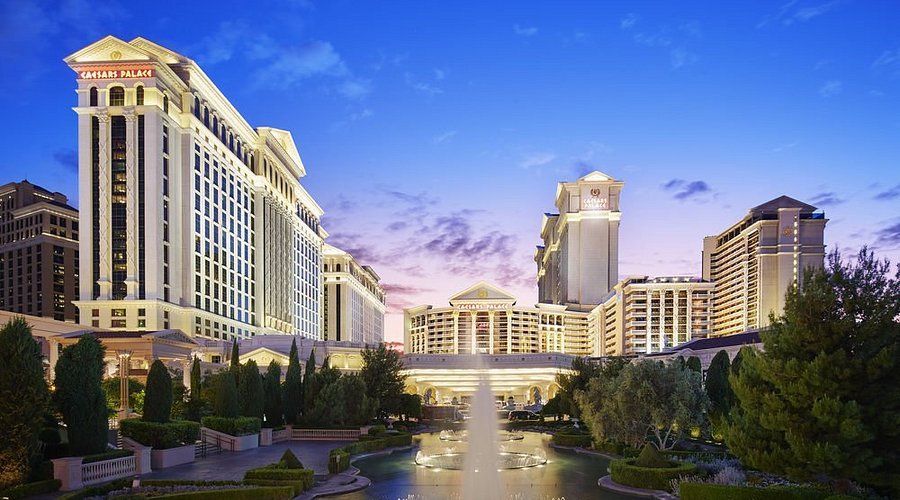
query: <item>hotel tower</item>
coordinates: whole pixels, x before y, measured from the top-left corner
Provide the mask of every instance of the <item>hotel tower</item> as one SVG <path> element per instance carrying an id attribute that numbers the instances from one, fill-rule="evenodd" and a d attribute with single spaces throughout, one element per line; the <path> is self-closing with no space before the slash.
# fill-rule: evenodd
<path id="1" fill-rule="evenodd" d="M 320 340 L 323 306 L 322 257 L 325 232 L 318 223 L 323 211 L 299 182 L 307 173 L 290 132 L 268 127 L 252 127 L 193 60 L 140 37 L 128 42 L 109 36 L 65 58 L 76 76 L 80 218 L 80 321 L 105 329 L 136 331 L 174 329 L 209 338 L 233 340 L 263 333 L 295 334 Z"/>

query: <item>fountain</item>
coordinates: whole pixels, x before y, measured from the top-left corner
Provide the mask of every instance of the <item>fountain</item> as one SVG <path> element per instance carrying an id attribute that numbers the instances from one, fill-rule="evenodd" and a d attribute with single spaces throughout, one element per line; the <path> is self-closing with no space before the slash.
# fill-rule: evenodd
<path id="1" fill-rule="evenodd" d="M 499 499 L 505 497 L 498 470 L 500 456 L 497 443 L 498 423 L 493 401 L 493 394 L 486 378 L 483 374 L 473 397 L 469 427 L 469 447 L 465 455 L 462 490 L 462 499 L 471 500 L 490 498 Z"/>

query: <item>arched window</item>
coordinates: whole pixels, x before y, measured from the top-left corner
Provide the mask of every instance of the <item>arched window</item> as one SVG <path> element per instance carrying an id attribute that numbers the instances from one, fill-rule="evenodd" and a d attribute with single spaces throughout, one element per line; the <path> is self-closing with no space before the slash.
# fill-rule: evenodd
<path id="1" fill-rule="evenodd" d="M 168 97 L 164 95 L 163 100 L 163 109 L 165 113 L 168 113 L 169 109 L 169 102 Z"/>
<path id="2" fill-rule="evenodd" d="M 204 108 L 203 117 L 204 124 L 208 129 L 209 125 L 209 108 Z"/>
<path id="3" fill-rule="evenodd" d="M 109 89 L 109 106 L 124 106 L 125 102 L 124 92 L 124 88 L 117 86 Z"/>
<path id="4" fill-rule="evenodd" d="M 217 117 L 214 117 L 213 120 L 213 124 L 212 128 L 213 134 L 218 134 L 219 126 Z"/>
<path id="5" fill-rule="evenodd" d="M 223 145 L 227 144 L 226 139 L 226 128 L 224 123 L 224 121 L 222 125 L 220 138 Z"/>
<path id="6" fill-rule="evenodd" d="M 89 91 L 89 105 L 92 106 L 98 106 L 98 89 L 95 87 L 91 87 Z"/>
<path id="7" fill-rule="evenodd" d="M 142 86 L 138 86 L 136 90 L 136 105 L 143 105 L 144 103 L 144 87 Z"/>
<path id="8" fill-rule="evenodd" d="M 229 133 L 229 148 L 233 153 L 234 151 L 234 138 L 233 133 Z"/>

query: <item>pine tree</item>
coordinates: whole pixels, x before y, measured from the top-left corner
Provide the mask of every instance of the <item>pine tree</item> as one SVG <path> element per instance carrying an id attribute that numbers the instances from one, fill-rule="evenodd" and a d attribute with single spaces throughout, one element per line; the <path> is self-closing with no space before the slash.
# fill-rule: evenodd
<path id="1" fill-rule="evenodd" d="M 142 420 L 149 422 L 167 423 L 170 420 L 173 403 L 173 385 L 171 376 L 162 361 L 157 359 L 151 365 L 147 378 L 147 383 L 146 387 Z"/>
<path id="2" fill-rule="evenodd" d="M 259 418 L 261 420 L 263 416 L 265 403 L 264 396 L 264 390 L 262 381 L 257 364 L 254 360 L 249 360 L 243 367 L 238 388 L 238 392 L 240 407 L 240 412 L 242 416 Z"/>
<path id="3" fill-rule="evenodd" d="M 0 358 L 4 366 L 0 370 L 0 428 L 3 432 L 0 442 L 0 491 L 16 484 L 24 483 L 28 476 L 31 462 L 39 450 L 38 438 L 49 403 L 49 393 L 44 377 L 40 345 L 31 337 L 31 328 L 21 316 L 9 321 L 0 332 Z"/>
<path id="4" fill-rule="evenodd" d="M 266 427 L 275 427 L 280 425 L 283 421 L 282 394 L 281 379 L 281 369 L 279 364 L 273 359 L 268 366 L 264 379 L 265 411 L 264 410 Z"/>
<path id="5" fill-rule="evenodd" d="M 308 409 L 313 407 L 315 403 L 315 397 L 317 392 L 315 381 L 316 366 L 315 349 L 311 349 L 304 371 L 301 395 L 303 403 L 303 408 Z"/>
<path id="6" fill-rule="evenodd" d="M 231 418 L 238 417 L 240 413 L 240 408 L 237 387 L 232 370 L 227 370 L 216 375 L 215 398 L 213 404 L 214 412 L 215 416 Z"/>
<path id="7" fill-rule="evenodd" d="M 900 495 L 900 382 L 900 270 L 891 278 L 889 261 L 878 261 L 868 249 L 862 249 L 854 264 L 844 264 L 837 253 L 831 253 L 825 269 L 805 273 L 802 289 L 788 292 L 783 315 L 772 319 L 770 329 L 761 333 L 764 350 L 758 352 L 746 351 L 738 374 L 732 377 L 732 386 L 739 402 L 732 413 L 732 422 L 727 429 L 726 441 L 731 451 L 749 466 L 801 480 L 824 476 L 836 479 L 851 479 Z"/>
<path id="8" fill-rule="evenodd" d="M 75 456 L 101 453 L 107 448 L 108 432 L 108 412 L 104 393 L 101 386 L 103 376 L 105 347 L 90 334 L 85 334 L 74 344 L 63 349 L 56 366 L 54 402 L 61 414 L 68 430 L 70 452 Z"/>
<path id="9" fill-rule="evenodd" d="M 710 402 L 710 414 L 713 419 L 717 419 L 728 414 L 733 403 L 734 395 L 729 382 L 730 363 L 728 353 L 722 349 L 713 358 L 707 372 L 705 388 Z"/>
<path id="10" fill-rule="evenodd" d="M 289 362 L 283 386 L 283 402 L 284 416 L 286 423 L 292 425 L 298 422 L 299 415 L 302 409 L 302 376 L 297 347 L 295 338 L 292 343 L 289 358 Z"/>
<path id="11" fill-rule="evenodd" d="M 397 414 L 400 409 L 400 395 L 405 392 L 405 376 L 402 372 L 403 366 L 400 356 L 396 351 L 388 349 L 382 342 L 376 349 L 366 349 L 362 351 L 363 364 L 360 374 L 366 385 L 368 394 L 372 401 L 378 415 L 385 417 L 390 414 Z"/>

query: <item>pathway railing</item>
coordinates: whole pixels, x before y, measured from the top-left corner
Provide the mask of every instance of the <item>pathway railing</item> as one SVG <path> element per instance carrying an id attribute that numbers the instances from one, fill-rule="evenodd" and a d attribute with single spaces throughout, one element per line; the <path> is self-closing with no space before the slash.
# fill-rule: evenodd
<path id="1" fill-rule="evenodd" d="M 272 435 L 272 442 L 275 443 L 286 441 L 291 439 L 292 430 L 288 428 L 277 430 L 273 430 Z"/>
<path id="2" fill-rule="evenodd" d="M 85 486 L 101 483 L 133 475 L 136 473 L 135 455 L 126 456 L 114 459 L 88 463 L 81 466 L 82 482 Z"/>
<path id="3" fill-rule="evenodd" d="M 291 439 L 296 440 L 324 440 L 335 441 L 346 440 L 350 441 L 359 439 L 360 433 L 360 429 L 292 429 Z"/>

